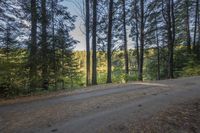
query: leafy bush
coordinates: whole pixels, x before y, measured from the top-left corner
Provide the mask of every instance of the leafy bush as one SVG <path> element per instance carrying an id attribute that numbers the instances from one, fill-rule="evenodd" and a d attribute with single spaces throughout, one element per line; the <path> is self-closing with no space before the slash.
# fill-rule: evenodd
<path id="1" fill-rule="evenodd" d="M 0 97 L 3 98 L 7 98 L 15 96 L 17 88 L 15 87 L 16 86 L 8 82 L 3 82 L 5 83 L 1 83 L 0 86 Z"/>
<path id="2" fill-rule="evenodd" d="M 181 76 L 199 76 L 200 74 L 200 64 L 196 62 L 195 62 L 192 60 L 190 60 L 190 61 L 186 67 L 184 67 L 182 73 L 181 71 Z"/>

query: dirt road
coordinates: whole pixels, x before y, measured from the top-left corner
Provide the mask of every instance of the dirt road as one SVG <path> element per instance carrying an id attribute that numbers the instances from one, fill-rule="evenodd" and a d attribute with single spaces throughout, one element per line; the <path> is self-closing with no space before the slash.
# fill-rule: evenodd
<path id="1" fill-rule="evenodd" d="M 159 112 L 180 104 L 186 102 L 200 98 L 200 77 L 192 77 L 190 78 L 183 78 L 179 79 L 158 81 L 146 83 L 130 83 L 122 85 L 109 85 L 105 87 L 94 87 L 94 89 L 86 89 L 78 91 L 69 95 L 68 94 L 41 100 L 36 100 L 25 102 L 19 102 L 11 104 L 0 105 L 0 132 L 5 133 L 47 133 L 51 132 L 66 133 L 93 133 L 128 132 L 132 132 L 125 129 L 124 125 L 129 125 L 129 123 L 138 122 L 143 119 L 147 119 Z"/>

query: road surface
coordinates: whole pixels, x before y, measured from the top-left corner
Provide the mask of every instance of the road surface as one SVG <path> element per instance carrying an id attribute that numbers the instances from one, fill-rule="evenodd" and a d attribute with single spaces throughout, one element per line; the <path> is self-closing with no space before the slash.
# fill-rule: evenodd
<path id="1" fill-rule="evenodd" d="M 101 88 L 90 89 L 87 91 L 77 91 L 70 95 L 64 95 L 40 100 L 36 100 L 25 102 L 19 102 L 11 104 L 6 104 L 0 105 L 0 133 L 49 133 L 53 132 L 60 133 L 99 133 L 122 132 L 131 132 L 124 129 L 123 125 L 132 122 L 138 122 L 138 121 L 151 116 L 170 107 L 192 100 L 200 98 L 200 77 L 192 77 L 190 78 L 184 78 L 172 80 L 167 80 L 144 83 L 131 83 L 120 85 L 109 85 L 104 88 L 99 86 Z"/>

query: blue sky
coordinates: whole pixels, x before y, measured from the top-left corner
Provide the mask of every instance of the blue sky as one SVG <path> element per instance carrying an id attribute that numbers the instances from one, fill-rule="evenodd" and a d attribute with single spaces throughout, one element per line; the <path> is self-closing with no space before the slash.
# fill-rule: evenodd
<path id="1" fill-rule="evenodd" d="M 83 21 L 82 21 L 80 16 L 81 10 L 78 6 L 77 4 L 76 6 L 77 1 L 79 4 L 82 4 L 82 0 L 64 0 L 66 1 L 62 4 L 64 4 L 68 7 L 71 14 L 79 16 L 77 18 L 76 24 L 75 22 L 76 27 L 77 28 L 73 31 L 71 33 L 74 38 L 75 39 L 81 42 L 78 44 L 77 45 L 75 49 L 76 50 L 85 50 L 85 35 L 81 32 L 85 30 L 84 29 Z"/>

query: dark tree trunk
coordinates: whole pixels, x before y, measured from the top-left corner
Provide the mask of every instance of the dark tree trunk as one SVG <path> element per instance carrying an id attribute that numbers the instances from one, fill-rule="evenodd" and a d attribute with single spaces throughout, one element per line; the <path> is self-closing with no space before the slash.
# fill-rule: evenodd
<path id="1" fill-rule="evenodd" d="M 160 50 L 159 39 L 158 28 L 157 17 L 155 17 L 156 27 L 156 38 L 157 52 L 157 80 L 160 80 Z"/>
<path id="2" fill-rule="evenodd" d="M 171 56 L 170 57 L 171 59 L 170 63 L 171 61 L 170 74 L 170 78 L 174 78 L 174 69 L 173 71 L 174 67 L 174 48 L 176 41 L 175 43 L 176 37 L 176 24 L 175 15 L 174 11 L 175 13 L 174 0 L 171 0 L 171 4 L 172 18 L 172 38 L 173 42 L 172 40 L 171 52 Z"/>
<path id="3" fill-rule="evenodd" d="M 36 0 L 31 0 L 31 41 L 30 50 L 29 61 L 30 69 L 29 73 L 30 83 L 30 88 L 32 92 L 36 87 L 37 70 L 37 63 L 36 59 L 37 53 L 37 35 L 36 37 L 37 31 L 37 8 L 36 4 L 37 6 Z"/>
<path id="4" fill-rule="evenodd" d="M 174 9 L 175 11 L 174 6 L 174 0 L 171 0 L 171 12 L 172 26 L 172 35 L 173 45 L 172 46 L 176 45 L 175 44 L 175 38 L 176 40 L 175 36 L 176 38 L 176 33 L 175 35 L 176 31 L 175 25 L 176 27 L 175 22 L 175 18 Z"/>
<path id="5" fill-rule="evenodd" d="M 46 7 L 46 0 L 42 0 L 41 6 L 42 10 L 42 19 L 41 17 L 42 25 L 42 36 L 41 40 L 42 56 L 42 83 L 43 81 L 42 86 L 44 89 L 48 89 L 48 56 L 47 41 L 47 22 Z"/>
<path id="6" fill-rule="evenodd" d="M 173 49 L 174 35 L 172 29 L 173 29 L 172 24 L 172 16 L 173 14 L 171 8 L 172 10 L 172 4 L 174 3 L 171 3 L 171 0 L 168 0 L 167 3 L 167 20 L 168 18 L 167 23 L 167 28 L 168 34 L 167 32 L 168 40 L 168 78 L 171 78 L 169 79 L 173 78 Z"/>
<path id="7" fill-rule="evenodd" d="M 9 55 L 11 51 L 9 50 L 11 50 L 11 46 L 9 45 L 12 45 L 11 42 L 12 44 L 11 39 L 12 41 L 11 36 L 11 30 L 9 25 L 7 22 L 5 32 L 5 42 L 4 42 L 6 46 L 6 51 L 5 49 L 6 55 L 6 61 L 9 62 Z"/>
<path id="8" fill-rule="evenodd" d="M 143 69 L 144 55 L 144 0 L 140 0 L 140 8 L 141 12 L 140 10 L 141 14 L 141 22 L 140 27 L 141 25 L 140 30 L 140 49 L 139 64 L 139 70 L 138 79 L 139 81 L 143 81 Z"/>
<path id="9" fill-rule="evenodd" d="M 55 40 L 55 24 L 54 26 L 55 17 L 54 19 L 55 11 L 54 13 L 55 7 L 55 0 L 52 0 L 51 2 L 51 6 L 52 14 L 51 12 L 52 18 L 51 17 L 52 21 L 52 42 L 53 56 L 53 66 L 54 78 L 55 82 L 54 80 L 55 88 L 57 88 L 57 76 L 56 61 L 56 55 Z"/>
<path id="10" fill-rule="evenodd" d="M 97 17 L 97 0 L 93 0 L 93 26 L 92 30 L 93 30 L 92 34 L 93 32 L 92 37 L 92 49 L 93 49 L 92 53 L 93 51 L 92 56 L 92 85 L 96 85 L 97 83 L 97 66 L 96 51 L 96 34 L 98 33 L 96 33 Z"/>
<path id="11" fill-rule="evenodd" d="M 64 66 L 63 68 L 64 64 L 64 59 L 65 61 L 64 56 L 65 50 L 64 43 L 62 40 L 61 44 L 62 42 L 61 47 L 61 67 L 62 65 L 61 70 L 62 75 L 64 75 Z M 65 83 L 63 78 L 61 82 L 62 82 L 62 89 L 66 88 L 65 87 Z"/>
<path id="12" fill-rule="evenodd" d="M 199 0 L 196 0 L 196 7 L 195 11 L 196 9 L 195 18 L 195 22 L 194 33 L 193 46 L 193 50 L 196 54 L 196 41 L 197 27 L 198 21 L 199 7 Z"/>
<path id="13" fill-rule="evenodd" d="M 127 38 L 126 23 L 126 12 L 125 8 L 126 10 L 125 3 L 126 5 L 125 0 L 122 0 L 123 6 L 123 29 L 124 35 L 123 33 L 124 37 L 123 36 L 124 40 L 124 51 L 125 65 L 125 70 L 126 76 L 130 75 L 129 74 L 129 64 L 128 59 L 129 61 L 128 57 L 128 53 L 127 42 Z M 126 80 L 127 82 L 127 77 L 126 77 L 125 81 Z"/>
<path id="14" fill-rule="evenodd" d="M 86 28 L 86 84 L 87 86 L 90 85 L 90 36 L 89 38 L 90 34 L 90 19 L 89 21 L 90 17 L 90 6 L 89 8 L 90 1 L 88 0 L 85 1 L 86 7 L 86 20 L 85 24 Z"/>
<path id="15" fill-rule="evenodd" d="M 136 22 L 135 26 L 136 30 L 136 53 L 137 67 L 137 71 L 139 71 L 139 53 L 140 55 L 139 50 L 139 37 L 138 24 L 139 23 L 138 18 L 138 13 L 137 6 L 137 2 L 136 1 L 134 2 L 135 6 L 134 9 L 135 7 L 135 16 Z"/>
<path id="16" fill-rule="evenodd" d="M 190 22 L 189 7 L 189 1 L 187 0 L 185 0 L 185 7 L 186 11 L 185 22 L 186 29 L 187 41 L 187 49 L 189 54 L 191 54 L 191 43 L 190 28 Z"/>
<path id="17" fill-rule="evenodd" d="M 108 33 L 108 39 L 107 54 L 107 83 L 112 83 L 112 79 L 111 75 L 112 71 L 112 50 L 111 52 L 112 46 L 112 26 L 113 22 L 112 24 L 113 17 L 112 19 L 113 15 L 113 0 L 110 0 L 109 7 L 109 18 Z"/>
<path id="18" fill-rule="evenodd" d="M 199 61 L 200 57 L 200 15 L 198 13 L 198 39 L 196 49 L 197 49 L 196 51 L 197 53 L 197 57 Z"/>

